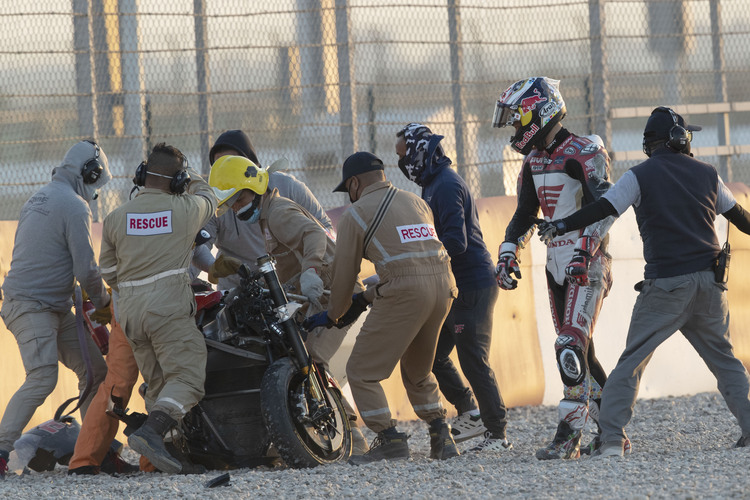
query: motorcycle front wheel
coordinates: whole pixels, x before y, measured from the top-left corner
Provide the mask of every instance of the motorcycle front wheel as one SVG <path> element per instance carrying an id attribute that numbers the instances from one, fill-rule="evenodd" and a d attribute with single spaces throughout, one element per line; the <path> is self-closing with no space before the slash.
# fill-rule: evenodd
<path id="1" fill-rule="evenodd" d="M 351 454 L 352 446 L 351 428 L 338 390 L 326 384 L 319 384 L 324 392 L 323 402 L 315 400 L 310 393 L 308 376 L 301 372 L 290 358 L 283 358 L 276 361 L 266 370 L 261 383 L 261 404 L 262 414 L 271 439 L 279 454 L 287 465 L 296 468 L 304 468 L 347 460 Z"/>

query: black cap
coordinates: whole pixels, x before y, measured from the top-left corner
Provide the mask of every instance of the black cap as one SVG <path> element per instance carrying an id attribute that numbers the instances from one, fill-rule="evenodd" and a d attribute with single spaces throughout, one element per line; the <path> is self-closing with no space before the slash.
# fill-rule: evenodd
<path id="1" fill-rule="evenodd" d="M 668 138 L 670 131 L 675 124 L 675 117 L 677 121 L 677 124 L 689 131 L 700 131 L 703 127 L 692 125 L 687 125 L 683 117 L 667 107 L 658 107 L 653 110 L 647 122 L 644 132 L 644 136 L 655 138 Z M 674 119 L 672 115 L 674 113 Z"/>
<path id="2" fill-rule="evenodd" d="M 384 170 L 383 161 L 371 153 L 367 152 L 358 152 L 351 155 L 344 161 L 342 169 L 342 181 L 332 192 L 346 192 L 345 184 L 348 179 L 354 176 L 374 170 Z"/>

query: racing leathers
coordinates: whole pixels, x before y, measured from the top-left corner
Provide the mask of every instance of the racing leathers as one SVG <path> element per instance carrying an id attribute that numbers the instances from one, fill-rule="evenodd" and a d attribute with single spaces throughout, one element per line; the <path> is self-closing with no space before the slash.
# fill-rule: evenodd
<path id="1" fill-rule="evenodd" d="M 593 328 L 603 300 L 611 286 L 611 258 L 606 251 L 608 238 L 606 234 L 614 221 L 614 217 L 608 217 L 581 230 L 568 232 L 548 242 L 546 273 L 551 312 L 557 336 L 555 344 L 556 357 L 564 388 L 564 399 L 560 402 L 558 435 L 550 446 L 537 452 L 537 458 L 577 458 L 580 454 L 580 434 L 589 416 L 597 421 L 602 388 L 606 380 L 606 375 L 595 355 L 592 339 Z M 546 220 L 562 218 L 599 199 L 610 187 L 608 154 L 597 138 L 579 137 L 562 128 L 545 150 L 534 149 L 525 159 L 518 179 L 517 208 L 507 228 L 500 254 L 515 254 L 518 247 L 522 248 L 531 235 L 540 207 Z"/>

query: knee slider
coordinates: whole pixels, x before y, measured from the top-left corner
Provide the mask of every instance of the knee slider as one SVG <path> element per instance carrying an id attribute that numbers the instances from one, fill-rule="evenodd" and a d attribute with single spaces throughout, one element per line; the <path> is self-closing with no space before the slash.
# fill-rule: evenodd
<path id="1" fill-rule="evenodd" d="M 555 343 L 557 364 L 564 384 L 571 386 L 579 385 L 584 381 L 586 374 L 586 364 L 584 351 L 578 342 L 575 336 L 566 334 L 560 334 Z"/>

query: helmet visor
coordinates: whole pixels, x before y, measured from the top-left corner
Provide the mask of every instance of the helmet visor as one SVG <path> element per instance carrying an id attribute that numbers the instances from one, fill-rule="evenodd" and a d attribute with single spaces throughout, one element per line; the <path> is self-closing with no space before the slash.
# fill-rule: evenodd
<path id="1" fill-rule="evenodd" d="M 517 111 L 517 106 L 515 105 L 510 106 L 502 101 L 498 100 L 494 112 L 492 126 L 495 128 L 501 128 L 506 126 L 510 126 L 516 121 L 520 121 L 520 115 Z"/>
<path id="2" fill-rule="evenodd" d="M 213 187 L 214 194 L 215 194 L 219 202 L 219 205 L 217 209 L 217 216 L 219 217 L 228 211 L 237 200 L 241 194 L 241 190 L 237 190 L 233 189 L 223 190 Z"/>

